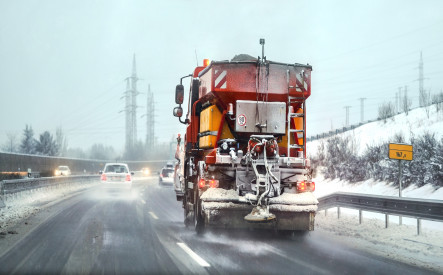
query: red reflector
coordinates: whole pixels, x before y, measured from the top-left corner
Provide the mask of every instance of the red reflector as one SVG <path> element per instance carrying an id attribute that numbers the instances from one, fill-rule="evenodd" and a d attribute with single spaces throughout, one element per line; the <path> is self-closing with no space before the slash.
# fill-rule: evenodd
<path id="1" fill-rule="evenodd" d="M 108 180 L 107 179 L 106 175 L 104 174 L 101 175 L 101 180 L 104 181 Z"/>
<path id="2" fill-rule="evenodd" d="M 204 188 L 206 184 L 205 179 L 200 179 L 199 184 L 199 188 Z"/>
<path id="3" fill-rule="evenodd" d="M 219 181 L 217 180 L 211 179 L 209 183 L 211 188 L 218 188 L 219 184 Z"/>
<path id="4" fill-rule="evenodd" d="M 303 180 L 302 182 L 298 182 L 297 185 L 297 190 L 300 192 L 305 192 L 306 190 L 306 184 Z"/>
<path id="5" fill-rule="evenodd" d="M 129 175 L 126 175 L 126 181 L 131 181 L 131 175 L 127 174 Z"/>

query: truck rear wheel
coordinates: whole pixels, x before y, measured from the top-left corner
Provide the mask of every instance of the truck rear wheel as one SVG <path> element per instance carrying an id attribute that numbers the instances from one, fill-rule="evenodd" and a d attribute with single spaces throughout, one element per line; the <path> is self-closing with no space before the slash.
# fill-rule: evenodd
<path id="1" fill-rule="evenodd" d="M 204 224 L 204 220 L 201 211 L 201 200 L 198 193 L 200 191 L 197 189 L 195 189 L 194 196 L 194 227 L 197 234 L 202 234 L 204 231 L 205 226 Z"/>

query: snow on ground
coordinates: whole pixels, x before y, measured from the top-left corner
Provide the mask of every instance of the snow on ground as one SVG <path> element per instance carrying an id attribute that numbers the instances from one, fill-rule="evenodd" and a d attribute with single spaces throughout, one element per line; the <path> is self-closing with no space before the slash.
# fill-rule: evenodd
<path id="1" fill-rule="evenodd" d="M 362 224 L 359 224 L 358 215 L 350 215 L 342 212 L 339 220 L 335 211 L 333 209 L 328 211 L 326 217 L 323 210 L 316 215 L 315 230 L 325 232 L 334 236 L 334 238 L 354 247 L 365 250 L 371 253 L 428 269 L 443 273 L 443 231 L 424 230 L 420 235 L 416 235 L 416 227 L 411 225 L 405 225 L 391 224 L 386 230 L 384 222 L 378 219 L 370 218 L 364 218 Z"/>
<path id="2" fill-rule="evenodd" d="M 427 116 L 425 108 L 417 108 L 410 111 L 408 115 L 404 113 L 400 114 L 388 119 L 386 123 L 383 121 L 377 121 L 366 124 L 349 131 L 337 135 L 344 137 L 350 137 L 355 139 L 357 146 L 358 153 L 362 154 L 368 145 L 380 144 L 384 142 L 393 142 L 393 138 L 397 133 L 402 133 L 407 144 L 410 140 L 412 134 L 416 137 L 423 135 L 425 132 L 434 133 L 437 139 L 443 138 L 443 112 L 437 113 L 434 105 L 429 107 L 429 119 Z M 321 141 L 325 141 L 327 139 L 320 139 L 307 143 L 307 152 L 308 156 L 312 156 L 316 155 L 318 147 Z"/>
<path id="3" fill-rule="evenodd" d="M 417 220 L 403 217 L 400 226 L 398 216 L 389 216 L 389 227 L 385 229 L 385 214 L 363 211 L 363 222 L 359 225 L 358 210 L 341 208 L 339 220 L 336 207 L 327 211 L 327 217 L 325 211 L 319 211 L 316 216 L 316 225 L 315 230 L 325 231 L 340 240 L 353 246 L 363 248 L 369 252 L 433 270 L 443 273 L 443 223 L 439 222 L 422 220 L 422 232 L 417 236 Z M 326 179 L 320 174 L 314 179 L 316 186 L 315 195 L 319 198 L 335 192 L 346 192 L 399 197 L 398 188 L 389 183 L 371 180 L 355 183 L 351 183 L 337 179 L 333 180 Z M 443 188 L 437 189 L 429 185 L 418 188 L 412 185 L 402 191 L 402 196 L 408 198 L 417 198 L 439 200 L 443 200 Z"/>
<path id="4" fill-rule="evenodd" d="M 393 184 L 380 181 L 368 180 L 355 183 L 351 183 L 337 179 L 332 180 L 326 179 L 319 173 L 320 175 L 313 179 L 316 184 L 316 189 L 314 193 L 318 198 L 337 192 L 344 192 L 364 194 L 399 197 L 399 190 Z M 436 200 L 441 200 L 443 204 L 443 188 L 436 189 L 429 185 L 418 188 L 413 184 L 402 190 L 402 197 L 407 198 L 429 199 Z M 431 229 L 443 232 L 443 222 L 439 222 L 423 220 L 422 225 L 423 229 Z M 384 215 L 371 212 L 365 212 L 364 216 L 384 220 Z M 404 219 L 403 223 L 411 225 L 416 224 L 416 219 Z M 344 208 L 341 209 L 343 213 L 352 213 Z M 355 215 L 359 215 L 356 212 Z"/>
<path id="5" fill-rule="evenodd" d="M 62 185 L 32 190 L 18 193 L 13 195 L 9 195 L 4 202 L 6 206 L 4 208 L 0 208 L 0 236 L 8 232 L 8 230 L 24 219 L 39 211 L 43 207 L 62 198 L 65 199 L 66 197 L 84 189 L 89 188 L 97 184 L 71 184 Z"/>

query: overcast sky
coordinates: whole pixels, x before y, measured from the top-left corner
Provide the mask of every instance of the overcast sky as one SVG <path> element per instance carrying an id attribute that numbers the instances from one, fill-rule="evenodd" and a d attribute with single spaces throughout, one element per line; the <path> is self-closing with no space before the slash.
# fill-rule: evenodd
<path id="1" fill-rule="evenodd" d="M 407 86 L 415 107 L 418 103 L 418 66 L 421 50 L 424 60 L 425 88 L 435 93 L 443 89 L 443 1 L 375 1 L 210 1 L 145 1 L 24 1 L 0 0 L 0 145 L 5 142 L 7 134 L 16 134 L 18 143 L 26 124 L 32 125 L 37 138 L 46 129 L 55 134 L 56 126 L 61 126 L 67 135 L 69 147 L 89 148 L 94 142 L 112 145 L 120 153 L 124 146 L 124 113 L 119 113 L 124 107 L 125 78 L 131 74 L 133 53 L 136 54 L 139 91 L 145 94 L 149 83 L 154 94 L 156 103 L 156 134 L 159 142 L 167 141 L 184 129 L 172 115 L 175 87 L 180 77 L 192 72 L 197 62 L 201 65 L 203 58 L 223 61 L 243 52 L 257 57 L 261 52 L 259 38 L 266 38 L 265 54 L 269 60 L 291 63 L 308 63 L 313 66 L 312 81 L 312 95 L 308 102 L 308 136 L 345 125 L 345 106 L 350 105 L 350 123 L 358 123 L 360 119 L 360 98 L 365 97 L 365 119 L 376 118 L 378 106 L 383 102 L 394 101 L 398 87 Z M 138 96 L 138 137 L 144 141 L 146 133 L 146 120 L 140 117 L 146 112 L 146 94 Z"/>

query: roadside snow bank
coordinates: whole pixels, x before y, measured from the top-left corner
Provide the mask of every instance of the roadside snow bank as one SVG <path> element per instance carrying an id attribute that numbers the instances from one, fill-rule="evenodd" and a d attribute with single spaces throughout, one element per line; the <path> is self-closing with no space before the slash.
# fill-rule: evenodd
<path id="1" fill-rule="evenodd" d="M 341 214 L 340 219 L 337 219 L 337 215 L 329 211 L 326 217 L 322 212 L 316 215 L 315 230 L 324 231 L 335 236 L 333 237 L 352 246 L 362 248 L 368 252 L 390 258 L 410 264 L 419 266 L 439 272 L 443 272 L 443 231 L 424 230 L 421 235 L 416 235 L 416 227 L 409 225 L 395 225 L 391 224 L 389 228 L 385 228 L 384 221 L 376 219 L 364 219 L 363 223 L 359 224 L 358 216 L 345 214 Z"/>
<path id="2" fill-rule="evenodd" d="M 313 179 L 316 184 L 316 189 L 314 193 L 318 198 L 337 192 L 348 192 L 366 194 L 375 195 L 392 196 L 399 197 L 399 190 L 394 184 L 381 181 L 376 181 L 372 179 L 355 183 L 351 183 L 338 179 L 330 180 L 332 179 L 325 179 L 323 175 L 320 173 Z M 419 188 L 415 185 L 411 185 L 402 190 L 402 197 L 411 198 L 443 200 L 443 188 L 436 189 L 428 184 Z"/>
<path id="3" fill-rule="evenodd" d="M 74 184 L 67 184 L 51 187 L 31 190 L 18 193 L 11 195 L 4 201 L 6 205 L 4 208 L 0 208 L 0 232 L 7 232 L 7 230 L 15 225 L 22 220 L 37 212 L 45 206 L 53 202 L 71 195 L 77 192 L 97 185 L 99 182 L 96 184 L 80 184 L 82 183 Z"/>

